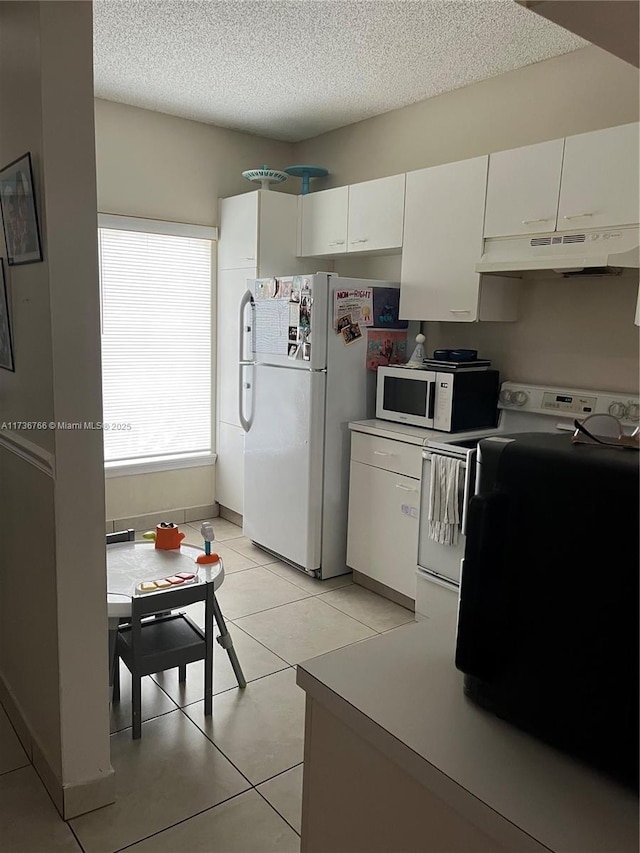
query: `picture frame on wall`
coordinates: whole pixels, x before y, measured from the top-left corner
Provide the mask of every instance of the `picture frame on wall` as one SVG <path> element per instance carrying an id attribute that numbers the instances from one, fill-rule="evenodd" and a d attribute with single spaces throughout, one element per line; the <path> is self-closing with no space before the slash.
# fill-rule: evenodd
<path id="1" fill-rule="evenodd" d="M 37 210 L 35 200 L 31 154 L 28 152 L 0 170 L 0 210 L 2 217 L 8 266 L 14 266 L 42 261 L 42 255 Z"/>
<path id="2" fill-rule="evenodd" d="M 10 371 L 15 372 L 9 310 L 6 283 L 4 272 L 4 266 L 2 258 L 0 258 L 0 367 Z"/>

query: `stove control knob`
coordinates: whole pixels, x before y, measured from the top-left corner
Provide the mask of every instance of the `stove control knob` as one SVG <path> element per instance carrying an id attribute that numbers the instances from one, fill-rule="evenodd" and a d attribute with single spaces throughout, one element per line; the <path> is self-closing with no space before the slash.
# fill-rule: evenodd
<path id="1" fill-rule="evenodd" d="M 619 418 L 625 418 L 627 415 L 627 408 L 622 402 L 616 401 L 609 405 L 608 413 L 613 416 Z"/>
<path id="2" fill-rule="evenodd" d="M 627 405 L 627 418 L 631 421 L 636 422 L 640 420 L 640 408 L 639 404 L 631 401 L 629 401 Z"/>
<path id="3" fill-rule="evenodd" d="M 517 406 L 522 407 L 528 402 L 529 396 L 525 391 L 519 390 L 521 391 L 516 391 L 513 395 L 513 401 Z"/>
<path id="4" fill-rule="evenodd" d="M 507 404 L 513 403 L 513 392 L 506 389 L 500 390 L 499 398 L 500 402 Z"/>

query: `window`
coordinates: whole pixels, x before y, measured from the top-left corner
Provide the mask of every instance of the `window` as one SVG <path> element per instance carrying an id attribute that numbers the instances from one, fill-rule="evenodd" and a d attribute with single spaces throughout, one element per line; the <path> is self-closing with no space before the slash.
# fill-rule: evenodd
<path id="1" fill-rule="evenodd" d="M 103 407 L 105 467 L 136 465 L 137 470 L 181 466 L 212 459 L 212 239 L 215 229 L 100 216 L 99 241 L 102 325 Z"/>

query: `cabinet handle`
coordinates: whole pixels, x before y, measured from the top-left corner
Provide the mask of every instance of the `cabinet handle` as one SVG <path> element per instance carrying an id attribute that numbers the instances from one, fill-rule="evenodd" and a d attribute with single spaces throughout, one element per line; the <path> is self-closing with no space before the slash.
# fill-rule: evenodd
<path id="1" fill-rule="evenodd" d="M 415 488 L 411 488 L 406 486 L 402 484 L 397 483 L 395 486 L 396 488 L 406 492 L 410 492 L 417 493 L 418 490 Z"/>
<path id="2" fill-rule="evenodd" d="M 551 221 L 552 217 L 548 217 L 544 218 L 540 218 L 527 220 L 522 220 L 521 223 L 524 224 L 530 224 L 544 222 Z"/>
<path id="3" fill-rule="evenodd" d="M 391 457 L 397 455 L 392 453 L 375 450 L 373 453 L 374 455 L 386 457 Z"/>
<path id="4" fill-rule="evenodd" d="M 242 260 L 255 260 L 255 257 L 253 256 L 249 256 L 251 257 L 243 257 Z"/>
<path id="5" fill-rule="evenodd" d="M 344 245 L 345 241 L 343 240 L 337 240 L 339 241 L 334 241 L 329 243 L 330 246 L 333 246 Z"/>
<path id="6" fill-rule="evenodd" d="M 563 216 L 564 221 L 565 220 L 570 220 L 578 218 L 589 217 L 591 217 L 595 214 L 592 212 L 583 212 L 585 213 L 571 215 L 567 215 Z"/>
<path id="7" fill-rule="evenodd" d="M 351 240 L 350 243 L 353 244 L 364 243 L 368 242 L 368 238 L 361 238 L 363 239 L 359 239 Z"/>
<path id="8" fill-rule="evenodd" d="M 471 313 L 470 309 L 449 309 L 450 313 L 459 314 L 466 314 Z"/>

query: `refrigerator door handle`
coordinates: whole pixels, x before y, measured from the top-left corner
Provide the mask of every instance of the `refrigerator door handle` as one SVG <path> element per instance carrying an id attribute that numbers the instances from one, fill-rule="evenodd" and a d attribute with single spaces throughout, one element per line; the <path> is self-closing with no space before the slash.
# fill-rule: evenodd
<path id="1" fill-rule="evenodd" d="M 252 304 L 253 300 L 252 293 L 248 289 L 242 296 L 239 308 L 239 355 L 238 378 L 238 414 L 240 423 L 244 431 L 247 432 L 251 429 L 251 421 L 245 417 L 243 402 L 245 386 L 244 379 L 244 373 L 245 367 L 252 363 L 245 360 L 244 343 L 244 336 L 246 331 L 250 331 L 250 328 L 245 330 L 244 323 L 245 311 L 248 305 Z M 249 383 L 245 387 L 250 388 Z"/>
<path id="2" fill-rule="evenodd" d="M 247 306 L 253 303 L 253 298 L 251 293 L 248 289 L 243 295 L 240 302 L 239 311 L 239 361 L 240 365 L 248 363 L 245 358 L 244 343 L 244 336 L 246 332 L 251 331 L 250 327 L 245 328 L 244 324 L 245 312 Z"/>

